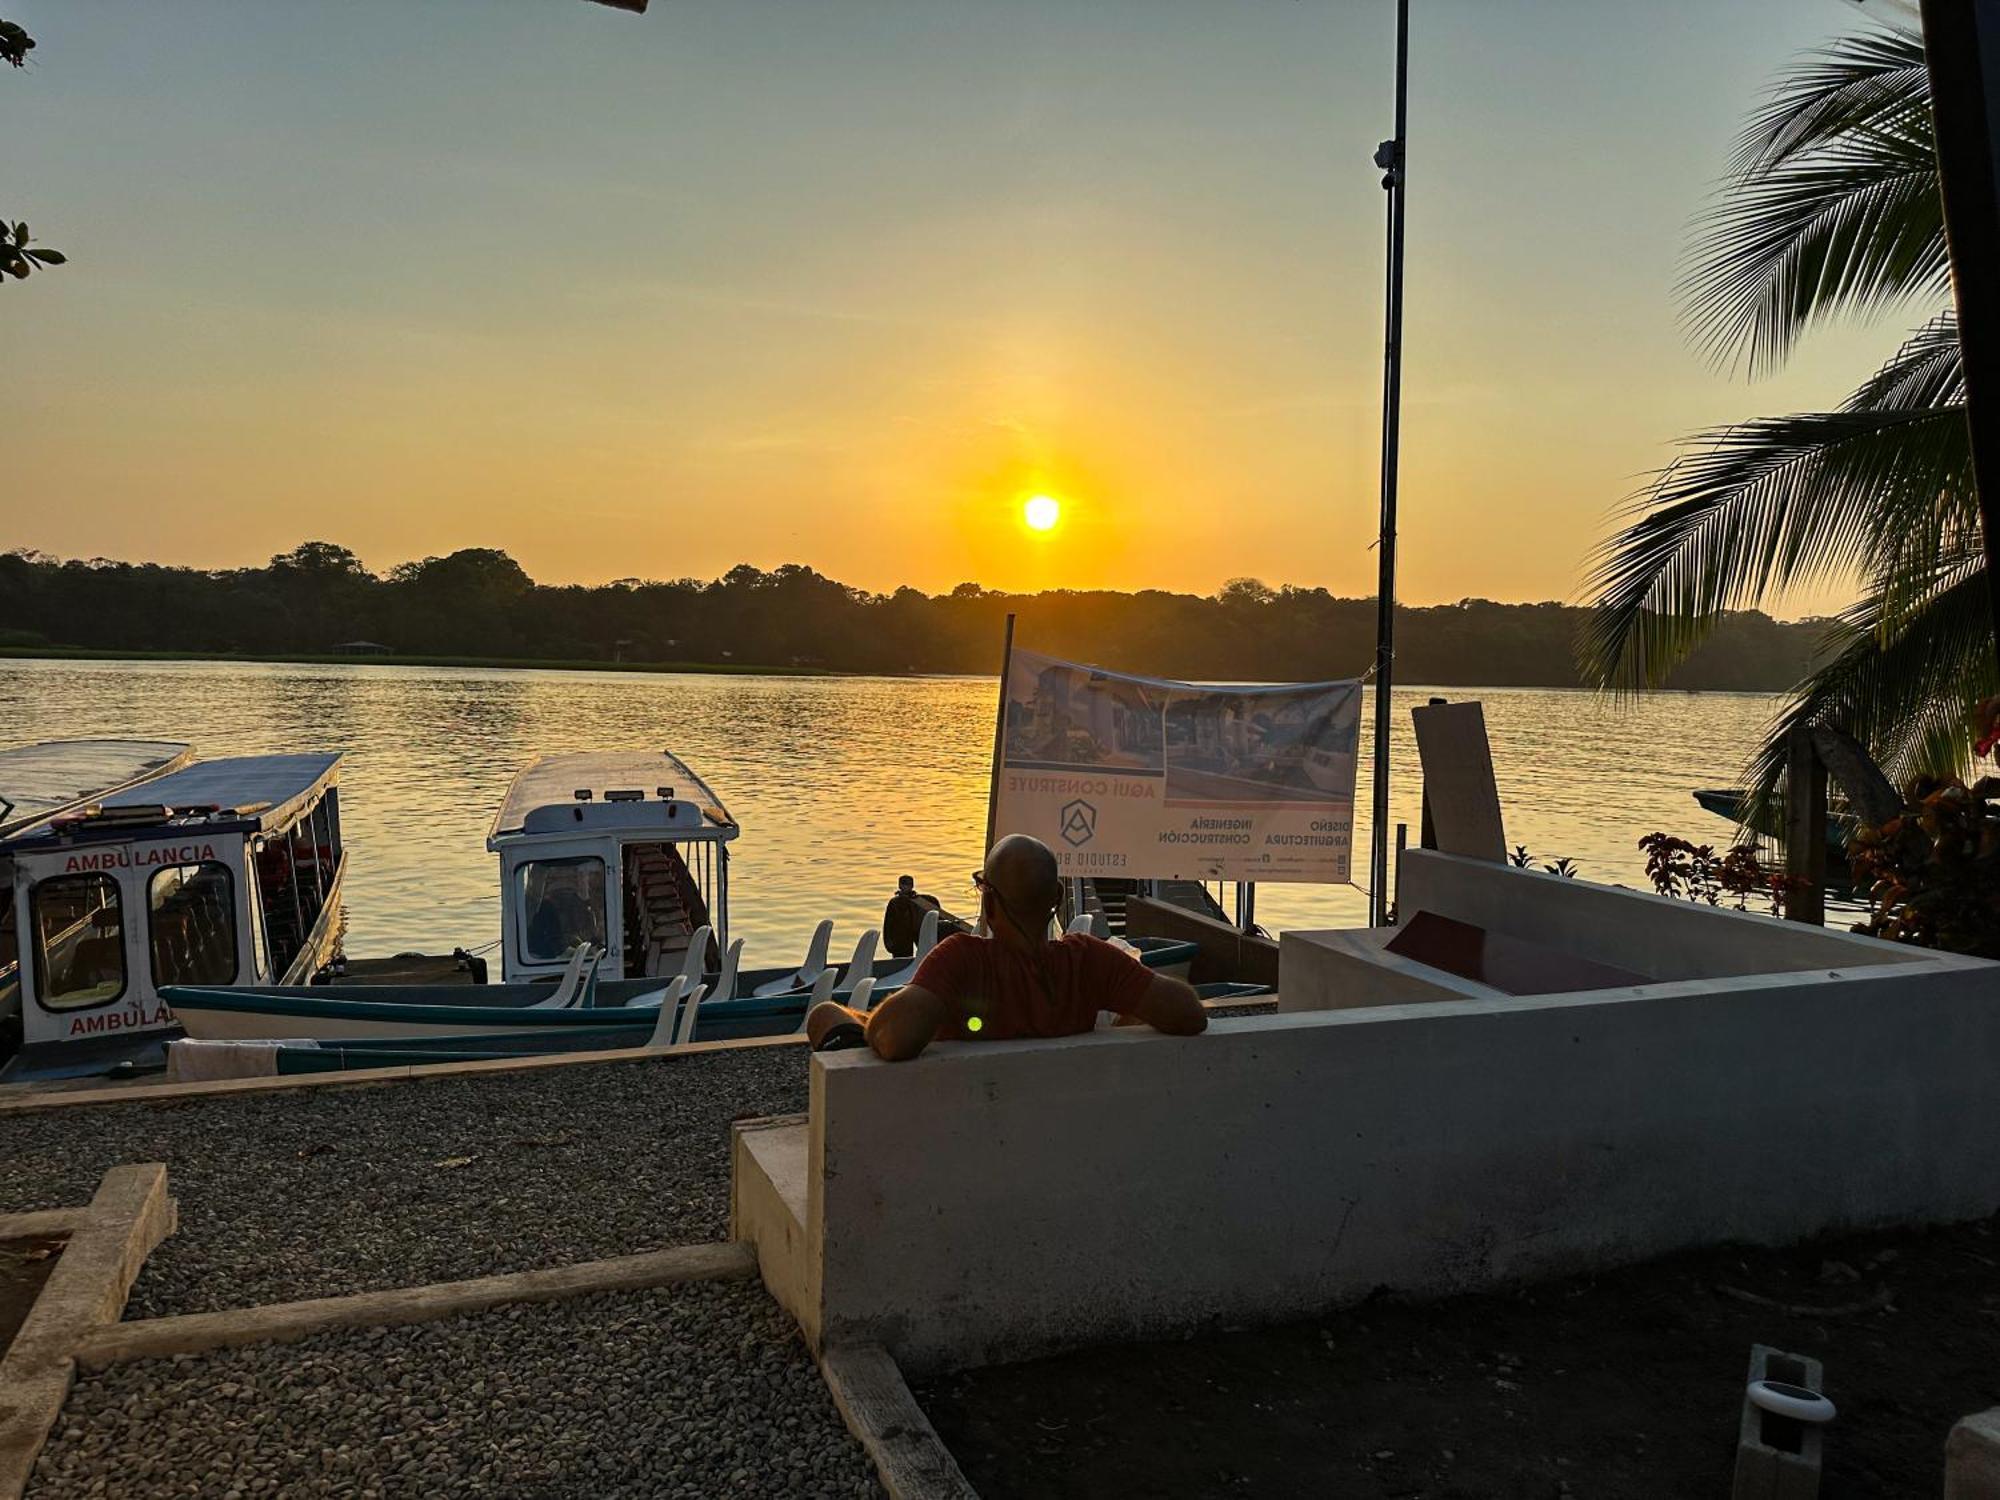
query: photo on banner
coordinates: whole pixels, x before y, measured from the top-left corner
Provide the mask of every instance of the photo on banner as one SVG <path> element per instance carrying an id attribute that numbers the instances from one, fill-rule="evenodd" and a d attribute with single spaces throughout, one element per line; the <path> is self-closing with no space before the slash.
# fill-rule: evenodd
<path id="1" fill-rule="evenodd" d="M 1112 672 L 1018 648 L 1008 657 L 993 795 L 995 834 L 1031 833 L 1056 851 L 1064 876 L 1345 883 L 1350 872 L 1361 695 L 1358 681 L 1214 687 Z"/>

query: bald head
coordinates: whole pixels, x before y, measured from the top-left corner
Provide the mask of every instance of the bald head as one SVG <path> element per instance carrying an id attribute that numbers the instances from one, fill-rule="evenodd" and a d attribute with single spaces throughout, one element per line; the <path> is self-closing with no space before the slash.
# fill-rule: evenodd
<path id="1" fill-rule="evenodd" d="M 986 857 L 983 872 L 988 889 L 1000 898 L 1004 914 L 1012 924 L 1026 929 L 1020 935 L 1034 940 L 1042 937 L 1061 900 L 1061 884 L 1056 857 L 1046 845 L 1031 836 L 1016 834 L 998 840 Z"/>

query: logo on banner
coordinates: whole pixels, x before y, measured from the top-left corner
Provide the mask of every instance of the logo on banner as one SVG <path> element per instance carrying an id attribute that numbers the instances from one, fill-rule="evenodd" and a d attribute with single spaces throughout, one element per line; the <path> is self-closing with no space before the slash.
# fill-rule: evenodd
<path id="1" fill-rule="evenodd" d="M 1098 813 L 1097 808 L 1089 802 L 1081 799 L 1075 799 L 1065 804 L 1060 811 L 1060 830 L 1063 838 L 1071 847 L 1081 847 L 1095 836 Z"/>

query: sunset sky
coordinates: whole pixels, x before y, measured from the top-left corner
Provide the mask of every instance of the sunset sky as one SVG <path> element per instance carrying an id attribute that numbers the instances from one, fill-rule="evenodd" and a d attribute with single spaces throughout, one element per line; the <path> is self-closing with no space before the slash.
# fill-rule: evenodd
<path id="1" fill-rule="evenodd" d="M 797 561 L 866 587 L 1214 587 L 1234 575 L 1372 594 L 1381 350 L 1382 196 L 1369 156 L 1390 125 L 1393 5 L 1381 0 L 661 0 L 645 18 L 561 0 L 0 0 L 42 43 L 25 71 L 0 70 L 5 212 L 72 262 L 0 291 L 0 546 L 219 566 L 255 562 L 308 537 L 347 543 L 375 567 L 472 544 L 505 547 L 543 582 L 696 575 Z M 1608 510 L 1695 425 L 1837 402 L 1917 314 L 1818 339 L 1782 377 L 1750 386 L 1705 366 L 1680 331 L 1672 288 L 1687 229 L 1757 93 L 1796 52 L 1862 22 L 1837 0 L 1415 0 L 1402 593 L 1407 601 L 1572 598 Z M 1063 503 L 1058 525 L 1030 532 L 1021 503 L 1039 492 Z"/>

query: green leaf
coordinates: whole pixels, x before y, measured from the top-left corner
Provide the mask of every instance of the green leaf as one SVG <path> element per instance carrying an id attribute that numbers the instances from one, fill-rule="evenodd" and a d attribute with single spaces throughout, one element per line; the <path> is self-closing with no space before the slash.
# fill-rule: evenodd
<path id="1" fill-rule="evenodd" d="M 44 248 L 38 248 L 27 251 L 30 256 L 46 265 L 59 265 L 66 264 L 67 256 L 61 252 Z"/>

